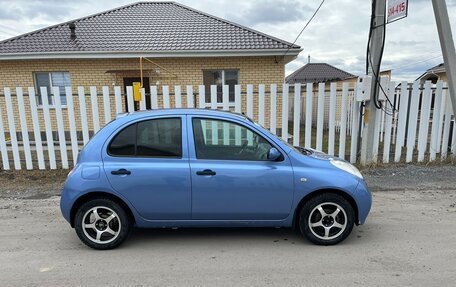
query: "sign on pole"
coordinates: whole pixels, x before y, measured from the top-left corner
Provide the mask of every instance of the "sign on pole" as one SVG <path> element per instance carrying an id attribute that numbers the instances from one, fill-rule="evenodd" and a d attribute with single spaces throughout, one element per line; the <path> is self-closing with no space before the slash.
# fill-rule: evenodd
<path id="1" fill-rule="evenodd" d="M 401 19 L 407 17 L 408 7 L 408 0 L 388 0 L 387 19 L 387 23 L 390 23 Z"/>

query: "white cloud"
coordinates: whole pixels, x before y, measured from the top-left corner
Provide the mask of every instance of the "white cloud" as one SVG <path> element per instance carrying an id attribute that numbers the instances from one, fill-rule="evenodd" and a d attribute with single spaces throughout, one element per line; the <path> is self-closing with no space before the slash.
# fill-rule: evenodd
<path id="1" fill-rule="evenodd" d="M 317 16 L 297 42 L 304 50 L 298 58 L 286 66 L 288 74 L 307 62 L 307 57 L 310 53 L 312 62 L 326 62 L 354 74 L 363 74 L 365 67 L 365 58 L 370 12 L 370 1 L 348 0 L 326 0 Z M 409 0 L 409 14 L 407 18 L 388 25 L 387 30 L 387 38 L 382 67 L 384 69 L 393 68 L 393 77 L 397 79 L 413 80 L 426 69 L 442 61 L 439 42 L 431 2 L 427 0 Z M 292 42 L 319 4 L 319 1 L 253 0 L 249 1 L 239 0 L 179 0 L 183 4 L 219 17 L 236 22 L 287 41 Z M 104 1 L 36 0 L 24 0 L 8 1 L 0 0 L 0 39 L 4 39 L 44 27 L 131 3 L 133 1 L 119 0 Z M 447 0 L 453 31 L 456 31 L 456 0 Z"/>

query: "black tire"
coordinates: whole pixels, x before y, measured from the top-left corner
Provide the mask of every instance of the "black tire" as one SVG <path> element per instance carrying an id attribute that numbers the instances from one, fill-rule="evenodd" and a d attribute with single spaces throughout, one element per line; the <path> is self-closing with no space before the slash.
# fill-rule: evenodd
<path id="1" fill-rule="evenodd" d="M 324 193 L 311 198 L 302 207 L 299 214 L 299 225 L 301 233 L 311 242 L 318 245 L 333 245 L 341 242 L 346 239 L 353 229 L 355 218 L 353 207 L 351 205 L 344 197 L 333 193 Z M 323 215 L 321 211 L 317 208 L 321 208 L 326 215 Z M 311 228 L 310 223 L 315 224 L 316 225 Z M 340 211 L 336 213 L 338 207 Z"/>
<path id="2" fill-rule="evenodd" d="M 131 230 L 131 222 L 124 208 L 117 203 L 109 199 L 101 198 L 97 198 L 89 201 L 80 206 L 75 215 L 75 229 L 78 236 L 82 242 L 93 249 L 102 250 L 106 250 L 115 248 L 122 244 L 127 238 Z M 87 228 L 88 227 L 83 228 L 83 223 L 95 226 L 97 222 L 100 224 L 96 225 L 101 228 L 101 236 L 98 243 L 94 241 L 99 231 L 93 227 Z M 90 215 L 95 207 L 99 207 L 96 212 L 100 217 L 99 221 L 95 219 L 93 223 L 90 222 L 90 218 L 87 218 L 87 216 L 91 217 L 95 215 Z M 110 212 L 116 216 L 108 222 L 109 216 L 103 219 L 103 216 L 108 216 Z M 111 234 L 106 230 L 109 230 L 116 233 L 116 235 Z M 107 238 L 105 243 L 102 242 L 102 238 Z"/>

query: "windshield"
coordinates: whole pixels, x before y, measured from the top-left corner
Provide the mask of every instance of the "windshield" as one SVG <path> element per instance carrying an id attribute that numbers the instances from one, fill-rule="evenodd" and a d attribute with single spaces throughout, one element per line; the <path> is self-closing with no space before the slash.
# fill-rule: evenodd
<path id="1" fill-rule="evenodd" d="M 293 145 L 289 143 L 280 137 L 271 132 L 269 129 L 267 129 L 258 123 L 254 121 L 248 117 L 246 115 L 246 119 L 253 123 L 255 125 L 261 128 L 269 134 L 274 137 L 278 139 L 282 142 L 287 146 L 296 152 L 300 153 L 300 151 L 296 149 Z"/>

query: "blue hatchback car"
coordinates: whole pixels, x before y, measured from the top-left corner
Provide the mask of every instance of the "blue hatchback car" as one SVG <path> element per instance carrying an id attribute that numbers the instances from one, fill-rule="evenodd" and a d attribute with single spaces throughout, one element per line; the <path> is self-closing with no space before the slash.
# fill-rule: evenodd
<path id="1" fill-rule="evenodd" d="M 354 225 L 363 224 L 371 207 L 371 195 L 359 171 L 348 162 L 313 150 L 291 146 L 245 116 L 223 111 L 197 109 L 164 109 L 122 115 L 99 131 L 81 151 L 76 165 L 67 178 L 61 198 L 61 210 L 65 219 L 74 227 L 79 238 L 87 245 L 96 249 L 110 249 L 119 246 L 128 236 L 132 228 L 219 227 L 295 227 L 311 242 L 322 245 L 331 245 L 343 241 L 350 233 Z"/>

